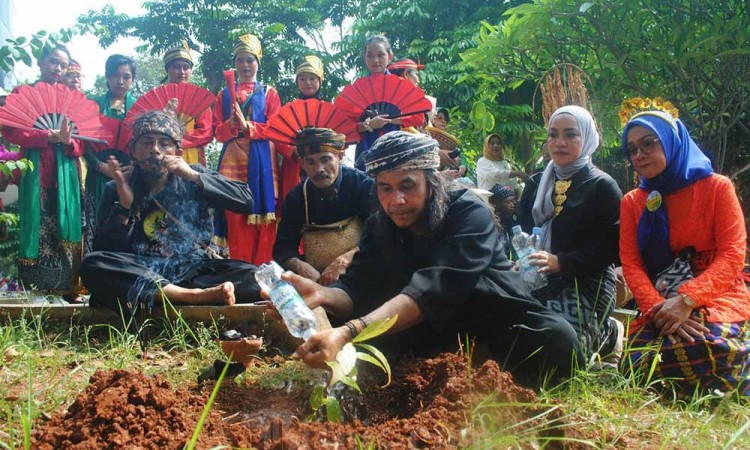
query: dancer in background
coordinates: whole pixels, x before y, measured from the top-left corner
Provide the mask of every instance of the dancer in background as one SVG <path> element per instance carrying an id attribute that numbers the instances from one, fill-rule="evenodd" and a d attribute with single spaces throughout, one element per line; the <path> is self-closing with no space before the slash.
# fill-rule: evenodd
<path id="1" fill-rule="evenodd" d="M 82 91 L 82 79 L 83 77 L 81 65 L 75 60 L 71 60 L 66 72 L 62 78 L 61 82 L 66 85 L 67 85 L 69 89 L 77 91 Z"/>
<path id="2" fill-rule="evenodd" d="M 384 114 L 380 114 L 373 117 L 369 117 L 358 123 L 358 130 L 362 138 L 356 149 L 355 156 L 355 167 L 364 171 L 364 156 L 377 138 L 387 133 L 399 130 L 403 127 L 417 127 L 423 125 L 424 119 L 422 114 L 415 114 L 403 117 L 390 119 Z M 364 50 L 364 61 L 370 75 L 390 75 L 387 67 L 394 57 L 390 42 L 387 37 L 381 34 L 377 34 L 367 38 Z"/>
<path id="3" fill-rule="evenodd" d="M 26 289 L 59 294 L 68 302 L 79 303 L 83 301 L 79 294 L 81 290 L 78 278 L 78 269 L 83 253 L 82 240 L 81 192 L 78 160 L 84 149 L 78 140 L 72 139 L 69 125 L 65 121 L 59 130 L 21 130 L 10 127 L 3 127 L 3 136 L 9 142 L 21 146 L 21 157 L 26 158 L 34 164 L 34 170 L 25 172 L 20 178 L 19 195 L 20 238 L 19 249 L 18 274 Z M 40 69 L 40 82 L 54 85 L 63 80 L 71 59 L 68 51 L 64 46 L 46 47 L 37 63 Z"/>
<path id="4" fill-rule="evenodd" d="M 210 107 L 200 114 L 198 118 L 185 124 L 186 129 L 182 144 L 184 148 L 182 156 L 188 164 L 199 164 L 206 167 L 205 146 L 213 141 L 212 113 Z M 187 42 L 183 41 L 180 46 L 169 49 L 164 55 L 163 59 L 168 83 L 190 83 L 193 67 L 193 62 Z"/>
<path id="5" fill-rule="evenodd" d="M 105 76 L 107 80 L 108 92 L 94 99 L 98 104 L 102 115 L 122 122 L 130 108 L 136 100 L 130 91 L 137 72 L 136 62 L 131 58 L 118 54 L 114 54 L 107 59 L 105 65 Z M 129 164 L 130 159 L 126 148 L 114 148 L 115 142 L 111 142 L 106 148 L 95 147 L 87 144 L 84 156 L 87 164 L 87 170 L 85 182 L 85 201 L 90 202 L 94 215 L 91 219 L 95 226 L 96 215 L 106 183 L 114 177 L 107 163 L 109 156 L 115 156 L 122 166 Z M 113 134 L 117 135 L 124 132 L 121 127 Z"/>
<path id="6" fill-rule="evenodd" d="M 234 48 L 234 63 L 239 78 L 236 84 L 237 102 L 233 103 L 228 88 L 221 91 L 213 115 L 213 120 L 216 139 L 224 144 L 219 160 L 218 172 L 229 179 L 246 183 L 255 199 L 251 214 L 240 214 L 228 211 L 217 213 L 215 231 L 217 243 L 227 249 L 231 258 L 247 261 L 257 265 L 270 261 L 275 240 L 277 223 L 276 208 L 278 193 L 277 165 L 275 145 L 265 137 L 266 121 L 277 113 L 281 106 L 280 98 L 275 88 L 263 84 L 256 79 L 262 57 L 261 43 L 255 35 L 247 34 L 240 37 Z"/>

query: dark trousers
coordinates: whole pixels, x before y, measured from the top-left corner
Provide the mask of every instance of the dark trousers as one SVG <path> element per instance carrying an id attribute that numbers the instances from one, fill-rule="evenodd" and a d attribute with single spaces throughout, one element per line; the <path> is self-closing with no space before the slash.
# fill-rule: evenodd
<path id="1" fill-rule="evenodd" d="M 153 306 L 154 298 L 160 287 L 171 284 L 185 288 L 208 288 L 217 286 L 228 281 L 234 284 L 237 303 L 249 303 L 260 300 L 260 289 L 254 277 L 257 267 L 244 261 L 225 259 L 180 260 L 140 256 L 128 253 L 99 251 L 90 253 L 82 260 L 80 274 L 83 285 L 91 292 L 90 306 L 105 307 L 118 312 L 131 313 L 138 305 Z"/>
<path id="2" fill-rule="evenodd" d="M 518 297 L 508 293 L 508 296 L 486 297 L 474 299 L 466 303 L 466 308 L 453 318 L 451 326 L 438 332 L 430 328 L 427 322 L 401 333 L 384 337 L 380 343 L 390 355 L 409 353 L 421 356 L 429 356 L 441 351 L 454 349 L 459 337 L 476 338 L 477 345 L 484 349 L 500 366 L 503 370 L 510 371 L 518 381 L 526 385 L 537 387 L 545 380 L 555 381 L 569 377 L 575 369 L 585 367 L 585 354 L 580 344 L 578 334 L 571 324 L 561 315 L 545 307 L 538 300 Z"/>

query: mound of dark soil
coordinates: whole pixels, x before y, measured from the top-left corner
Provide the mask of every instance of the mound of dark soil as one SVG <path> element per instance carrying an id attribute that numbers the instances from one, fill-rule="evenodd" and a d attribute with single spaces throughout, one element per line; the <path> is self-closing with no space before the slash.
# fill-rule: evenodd
<path id="1" fill-rule="evenodd" d="M 493 391 L 498 402 L 514 404 L 533 402 L 536 394 L 515 384 L 509 374 L 500 371 L 496 363 L 489 361 L 470 372 L 465 358 L 449 353 L 432 359 L 409 359 L 400 361 L 394 368 L 393 381 L 387 388 L 377 387 L 378 376 L 361 374 L 359 382 L 364 391 L 349 408 L 356 411 L 357 418 L 344 424 L 303 422 L 310 413 L 308 401 L 312 387 L 305 384 L 272 390 L 255 385 L 240 385 L 227 381 L 222 387 L 201 433 L 198 448 L 210 448 L 221 444 L 244 448 L 273 449 L 310 449 L 357 448 L 357 437 L 366 445 L 373 440 L 379 448 L 456 448 L 468 444 L 477 431 L 471 421 L 470 409 Z M 78 396 L 66 412 L 35 425 L 32 447 L 36 449 L 181 449 L 190 438 L 213 386 L 173 390 L 165 380 L 131 371 L 96 371 L 85 391 Z M 527 407 L 512 406 L 502 409 L 501 417 L 492 417 L 493 422 L 518 423 L 539 412 Z"/>

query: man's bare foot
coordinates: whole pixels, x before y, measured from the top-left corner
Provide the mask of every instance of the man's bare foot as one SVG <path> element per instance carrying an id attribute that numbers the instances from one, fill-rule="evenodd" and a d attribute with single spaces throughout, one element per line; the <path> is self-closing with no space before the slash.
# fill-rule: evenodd
<path id="1" fill-rule="evenodd" d="M 235 288 L 233 282 L 225 282 L 219 285 L 209 288 L 196 288 L 190 289 L 170 284 L 163 286 L 162 290 L 171 301 L 178 304 L 199 305 L 234 305 L 236 301 L 234 290 Z"/>
<path id="2" fill-rule="evenodd" d="M 218 286 L 211 288 L 205 290 L 208 295 L 209 291 L 212 295 L 215 295 L 215 304 L 226 305 L 234 305 L 236 301 L 234 290 L 235 290 L 234 284 L 231 282 L 226 282 Z"/>

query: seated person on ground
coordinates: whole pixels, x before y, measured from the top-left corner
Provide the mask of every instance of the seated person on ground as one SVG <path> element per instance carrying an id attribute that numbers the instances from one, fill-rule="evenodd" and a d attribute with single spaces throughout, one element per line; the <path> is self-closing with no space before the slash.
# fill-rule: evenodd
<path id="1" fill-rule="evenodd" d="M 426 136 L 397 131 L 380 137 L 366 156 L 367 174 L 376 178 L 377 209 L 368 220 L 365 232 L 351 266 L 338 282 L 328 288 L 288 272 L 283 277 L 292 283 L 310 307 L 321 306 L 334 316 L 345 318 L 356 318 L 339 327 L 319 332 L 298 348 L 295 355 L 309 365 L 325 367 L 325 361 L 333 360 L 341 348 L 369 323 L 397 315 L 399 319 L 388 333 L 401 350 L 427 355 L 455 343 L 459 333 L 466 333 L 484 343 L 493 357 L 506 368 L 534 383 L 553 372 L 560 376 L 568 376 L 581 355 L 575 330 L 563 317 L 546 308 L 524 291 L 519 274 L 510 270 L 512 266 L 502 251 L 499 234 L 490 210 L 474 193 L 457 185 L 447 186 L 438 171 L 439 161 L 437 142 Z"/>
<path id="2" fill-rule="evenodd" d="M 326 128 L 306 128 L 297 135 L 296 140 L 298 153 L 307 176 L 305 180 L 290 191 L 284 203 L 281 220 L 273 250 L 273 256 L 283 267 L 311 280 L 327 285 L 335 281 L 347 270 L 356 251 L 365 221 L 370 213 L 373 182 L 362 171 L 344 166 L 341 161 L 346 147 L 345 136 Z M 304 256 L 298 251 L 303 241 Z"/>
<path id="3" fill-rule="evenodd" d="M 515 192 L 508 186 L 503 186 L 497 183 L 490 191 L 492 195 L 489 197 L 489 201 L 494 210 L 495 217 L 500 225 L 501 229 L 501 241 L 505 254 L 510 260 L 515 261 L 518 257 L 511 243 L 513 234 L 512 230 L 514 226 L 518 225 L 515 214 L 517 202 Z"/>
<path id="4" fill-rule="evenodd" d="M 547 147 L 551 159 L 537 185 L 524 190 L 522 198 L 529 197 L 535 200 L 522 203 L 532 209 L 522 214 L 533 219 L 533 226 L 541 228 L 541 249 L 529 256 L 532 265 L 538 267 L 539 272 L 547 275 L 548 285 L 534 290 L 533 295 L 549 308 L 567 320 L 576 330 L 587 357 L 594 363 L 616 364 L 622 351 L 623 325 L 609 316 L 614 306 L 616 291 L 614 265 L 618 260 L 619 216 L 622 193 L 613 178 L 594 166 L 590 158 L 599 147 L 600 140 L 594 120 L 590 113 L 582 107 L 572 105 L 559 108 L 549 117 Z"/>
<path id="5" fill-rule="evenodd" d="M 131 149 L 135 164 L 131 172 L 123 173 L 114 157 L 108 163 L 116 176 L 106 186 L 99 209 L 94 248 L 82 261 L 80 272 L 84 284 L 91 294 L 90 306 L 103 306 L 128 315 L 141 306 L 161 305 L 162 294 L 174 303 L 231 305 L 237 302 L 251 302 L 259 299 L 259 289 L 254 278 L 255 266 L 241 261 L 224 259 L 211 259 L 216 253 L 209 247 L 213 229 L 209 208 L 217 208 L 245 214 L 251 210 L 253 199 L 245 183 L 231 181 L 199 165 L 188 165 L 181 157 L 181 145 L 184 128 L 174 115 L 161 111 L 151 111 L 138 118 L 133 127 Z"/>
<path id="6" fill-rule="evenodd" d="M 630 352 L 622 369 L 641 371 L 646 374 L 655 369 L 655 376 L 672 379 L 690 397 L 697 391 L 735 391 L 742 396 L 750 396 L 750 295 L 742 277 L 746 248 L 746 229 L 742 210 L 731 180 L 713 172 L 710 161 L 691 138 L 684 124 L 664 111 L 648 111 L 637 114 L 627 123 L 623 132 L 623 147 L 626 156 L 641 179 L 639 187 L 626 195 L 622 201 L 620 249 L 624 275 L 643 316 L 630 325 Z"/>

